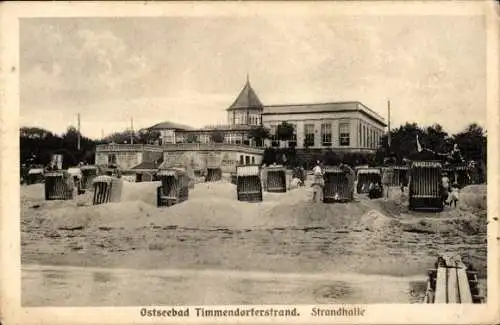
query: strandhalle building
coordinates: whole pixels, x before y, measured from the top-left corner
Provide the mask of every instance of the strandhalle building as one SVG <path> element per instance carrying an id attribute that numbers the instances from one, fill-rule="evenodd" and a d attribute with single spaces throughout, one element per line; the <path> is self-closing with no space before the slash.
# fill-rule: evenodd
<path id="1" fill-rule="evenodd" d="M 227 125 L 208 126 L 200 129 L 193 129 L 189 127 L 168 122 L 160 123 L 148 129 L 160 131 L 160 138 L 161 144 L 172 144 L 192 142 L 194 138 L 197 143 L 210 143 L 212 134 L 217 131 L 224 133 L 224 143 L 233 144 L 253 145 L 254 143 L 249 135 L 251 129 L 263 126 L 271 130 L 271 139 L 266 141 L 266 145 L 276 147 L 283 146 L 283 142 L 277 141 L 275 136 L 278 125 L 285 121 L 294 127 L 294 136 L 285 144 L 294 145 L 298 149 L 308 148 L 313 149 L 330 149 L 334 151 L 358 153 L 374 153 L 379 146 L 380 140 L 385 131 L 386 123 L 380 115 L 358 101 L 302 104 L 263 105 L 248 80 L 234 102 L 227 109 Z"/>

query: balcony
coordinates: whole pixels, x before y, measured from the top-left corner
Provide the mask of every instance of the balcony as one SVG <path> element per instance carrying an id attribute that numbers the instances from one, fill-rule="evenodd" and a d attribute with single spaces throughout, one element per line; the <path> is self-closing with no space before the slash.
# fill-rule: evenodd
<path id="1" fill-rule="evenodd" d="M 158 145 L 144 144 L 102 144 L 96 146 L 96 152 L 137 152 L 148 151 L 163 152 L 162 147 Z"/>
<path id="2" fill-rule="evenodd" d="M 156 152 L 171 151 L 217 151 L 221 150 L 230 151 L 243 151 L 249 153 L 262 154 L 264 149 L 253 146 L 241 144 L 213 143 L 179 143 L 175 144 L 152 145 L 134 144 L 112 144 L 96 145 L 96 152 L 133 152 L 152 151 Z"/>
<path id="3" fill-rule="evenodd" d="M 164 151 L 216 151 L 220 150 L 231 151 L 244 151 L 250 153 L 262 154 L 263 149 L 257 148 L 258 147 L 242 144 L 214 143 L 178 143 L 176 144 L 165 144 L 161 146 Z"/>

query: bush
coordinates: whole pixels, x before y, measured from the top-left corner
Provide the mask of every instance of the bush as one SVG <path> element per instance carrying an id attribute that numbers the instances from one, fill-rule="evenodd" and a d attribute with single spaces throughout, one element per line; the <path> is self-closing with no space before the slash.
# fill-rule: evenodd
<path id="1" fill-rule="evenodd" d="M 224 132 L 217 130 L 211 134 L 211 138 L 212 142 L 217 143 L 223 143 L 224 141 L 225 136 Z"/>

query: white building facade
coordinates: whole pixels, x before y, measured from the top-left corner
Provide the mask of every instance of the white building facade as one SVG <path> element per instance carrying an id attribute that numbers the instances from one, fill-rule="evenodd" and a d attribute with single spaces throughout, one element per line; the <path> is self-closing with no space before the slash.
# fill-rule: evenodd
<path id="1" fill-rule="evenodd" d="M 297 149 L 307 148 L 322 149 L 340 149 L 346 151 L 367 151 L 376 150 L 380 144 L 380 140 L 384 134 L 386 125 L 382 117 L 359 102 L 331 102 L 333 103 L 265 106 L 262 115 L 262 126 L 269 128 L 274 136 L 279 125 L 284 122 L 292 125 L 295 131 L 294 137 L 289 142 L 293 143 Z M 277 141 L 271 141 L 271 145 L 278 146 Z"/>
<path id="2" fill-rule="evenodd" d="M 251 129 L 263 126 L 270 129 L 272 138 L 266 141 L 267 145 L 275 147 L 286 145 L 292 145 L 299 149 L 307 148 L 316 149 L 329 149 L 347 152 L 375 152 L 380 145 L 380 140 L 385 133 L 386 124 L 383 117 L 360 102 L 356 101 L 288 105 L 263 105 L 247 79 L 246 83 L 233 103 L 226 109 L 227 115 L 227 124 L 199 129 L 193 129 L 187 126 L 166 122 L 157 124 L 151 128 L 160 131 L 161 144 L 174 144 L 191 142 L 207 144 L 212 142 L 212 135 L 216 132 L 222 132 L 224 136 L 224 143 L 250 145 L 254 144 L 250 136 Z M 278 125 L 286 121 L 293 126 L 295 131 L 293 137 L 287 141 L 277 141 L 276 132 Z"/>

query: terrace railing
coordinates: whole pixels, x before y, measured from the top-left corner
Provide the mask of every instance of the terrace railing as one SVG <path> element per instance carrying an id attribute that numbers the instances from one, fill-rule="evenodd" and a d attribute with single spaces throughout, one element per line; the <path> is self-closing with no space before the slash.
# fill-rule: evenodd
<path id="1" fill-rule="evenodd" d="M 239 144 L 215 143 L 178 143 L 176 144 L 163 144 L 162 147 L 166 150 L 177 150 L 181 151 L 198 150 L 206 150 L 208 151 L 221 150 L 242 151 L 256 153 L 262 153 L 263 149 L 247 145 Z"/>
<path id="2" fill-rule="evenodd" d="M 134 144 L 114 144 L 96 145 L 96 151 L 99 152 L 134 151 L 155 151 L 159 152 L 164 151 L 189 151 L 193 150 L 200 151 L 206 150 L 207 151 L 225 150 L 236 151 L 241 151 L 249 153 L 261 154 L 264 150 L 261 148 L 240 144 L 214 143 L 177 143 L 175 144 L 152 145 Z"/>
<path id="3" fill-rule="evenodd" d="M 145 144 L 102 144 L 96 146 L 96 152 L 100 152 L 127 151 L 155 151 L 159 152 L 163 151 L 161 146 L 157 145 Z"/>

